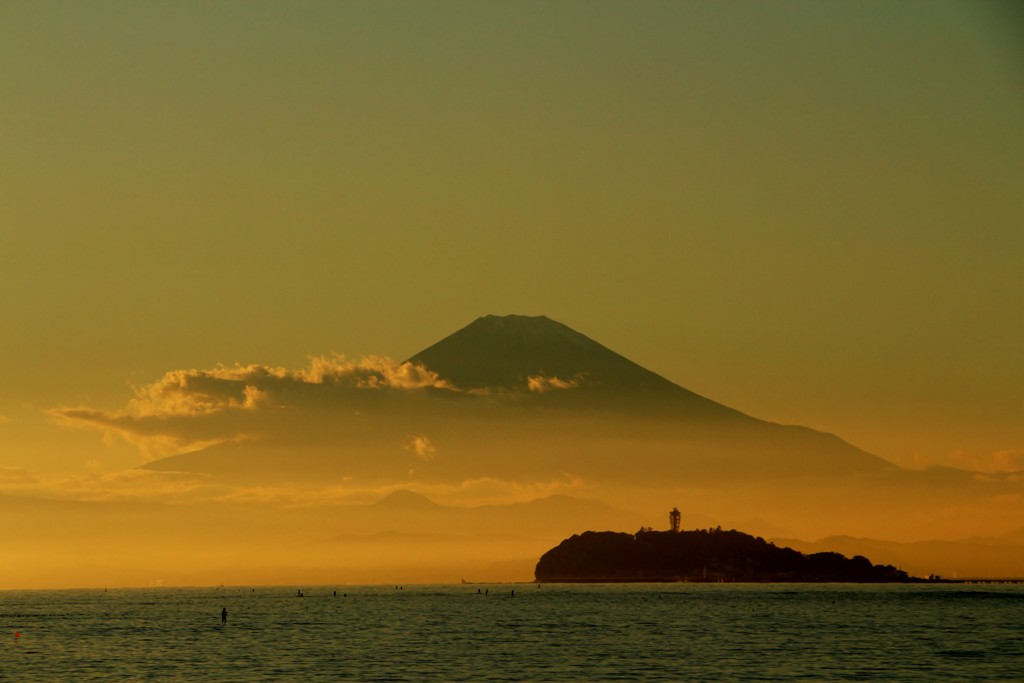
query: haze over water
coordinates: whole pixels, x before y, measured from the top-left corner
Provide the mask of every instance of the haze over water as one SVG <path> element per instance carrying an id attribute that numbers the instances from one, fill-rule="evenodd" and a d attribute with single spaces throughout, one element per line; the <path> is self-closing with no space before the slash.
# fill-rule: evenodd
<path id="1" fill-rule="evenodd" d="M 0 670 L 11 680 L 37 681 L 209 680 L 508 681 L 720 681 L 740 680 L 1019 681 L 1024 665 L 1024 588 L 1019 585 L 878 585 L 634 584 L 630 585 L 505 585 L 310 587 L 271 588 L 150 589 L 0 592 L 0 625 L 6 634 L 0 653 Z M 220 624 L 221 606 L 228 608 L 228 624 Z"/>

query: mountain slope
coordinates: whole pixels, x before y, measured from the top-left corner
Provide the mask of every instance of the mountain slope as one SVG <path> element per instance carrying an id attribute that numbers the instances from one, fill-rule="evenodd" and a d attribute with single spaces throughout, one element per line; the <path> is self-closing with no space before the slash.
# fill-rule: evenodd
<path id="1" fill-rule="evenodd" d="M 566 381 L 579 380 L 587 386 L 616 390 L 659 392 L 671 392 L 679 387 L 566 326 L 545 316 L 489 315 L 480 318 L 410 358 L 411 362 L 423 364 L 460 388 L 467 389 L 527 389 L 530 376 L 557 377 Z"/>
<path id="2" fill-rule="evenodd" d="M 480 318 L 408 359 L 429 368 L 459 389 L 522 391 L 558 395 L 564 402 L 589 404 L 610 399 L 625 408 L 637 400 L 649 407 L 653 403 L 665 408 L 683 406 L 690 412 L 705 417 L 736 419 L 747 418 L 739 412 L 698 395 L 644 368 L 563 324 L 543 316 L 489 315 Z"/>

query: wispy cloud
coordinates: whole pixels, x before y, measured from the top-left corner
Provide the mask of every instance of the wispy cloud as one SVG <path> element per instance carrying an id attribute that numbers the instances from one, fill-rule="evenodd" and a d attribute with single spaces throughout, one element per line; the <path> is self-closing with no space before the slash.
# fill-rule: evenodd
<path id="1" fill-rule="evenodd" d="M 1024 450 L 1002 450 L 989 454 L 982 455 L 965 452 L 957 452 L 950 455 L 950 459 L 955 466 L 974 471 L 989 473 L 1012 472 L 1024 470 Z"/>
<path id="2" fill-rule="evenodd" d="M 482 477 L 443 482 L 411 480 L 390 483 L 358 484 L 348 479 L 319 484 L 284 483 L 279 485 L 230 484 L 216 481 L 208 475 L 136 469 L 99 473 L 90 471 L 60 474 L 36 472 L 24 468 L 0 467 L 0 494 L 60 501 L 103 503 L 141 502 L 170 504 L 227 503 L 255 503 L 279 505 L 287 507 L 335 507 L 372 503 L 397 490 L 411 490 L 442 504 L 466 507 L 487 504 L 506 504 L 524 502 L 557 494 L 578 494 L 593 490 L 593 485 L 580 477 L 566 473 L 556 477 L 526 480 Z"/>
<path id="3" fill-rule="evenodd" d="M 207 477 L 201 475 L 147 471 L 135 469 L 100 474 L 92 473 L 79 474 L 67 473 L 60 474 L 35 472 L 19 468 L 0 468 L 0 493 L 7 495 L 16 495 L 55 500 L 70 500 L 86 502 L 119 502 L 136 500 L 151 502 L 188 502 L 196 500 L 212 499 L 227 492 L 225 488 L 212 485 Z"/>
<path id="4" fill-rule="evenodd" d="M 20 485 L 33 484 L 38 481 L 37 475 L 24 468 L 7 466 L 0 466 L 0 485 Z"/>
<path id="5" fill-rule="evenodd" d="M 307 368 L 296 370 L 254 364 L 201 370 L 195 369 L 170 371 L 153 383 L 138 387 L 124 408 L 114 411 L 98 410 L 86 407 L 60 407 L 48 412 L 64 426 L 96 429 L 136 445 L 146 457 L 151 458 L 233 440 L 256 438 L 269 427 L 268 417 L 294 413 L 295 409 L 358 406 L 359 400 L 370 395 L 391 395 L 428 390 L 454 392 L 455 388 L 423 366 L 407 362 L 399 363 L 383 356 L 369 356 L 353 362 L 340 355 L 312 357 Z M 428 442 L 415 451 L 423 458 L 430 453 Z"/>
<path id="6" fill-rule="evenodd" d="M 167 373 L 157 382 L 139 388 L 123 414 L 138 416 L 199 415 L 233 409 L 254 409 L 286 404 L 296 390 L 340 390 L 452 388 L 432 371 L 409 362 L 398 363 L 386 357 L 369 356 L 353 362 L 340 355 L 312 357 L 308 368 L 296 370 L 252 364 L 245 366 L 221 367 L 210 370 L 178 370 Z"/>
<path id="7" fill-rule="evenodd" d="M 411 450 L 418 459 L 429 462 L 435 458 L 437 450 L 428 437 L 422 434 L 417 434 L 410 437 L 403 446 L 408 450 Z"/>
<path id="8" fill-rule="evenodd" d="M 577 475 L 570 473 L 564 473 L 552 479 L 520 480 L 491 477 L 479 477 L 451 483 L 416 483 L 395 487 L 413 490 L 435 500 L 457 505 L 505 504 L 524 502 L 557 494 L 580 494 L 595 489 L 594 484 Z"/>
<path id="9" fill-rule="evenodd" d="M 543 393 L 554 390 L 562 390 L 575 388 L 579 386 L 579 379 L 564 380 L 556 376 L 547 377 L 539 375 L 535 375 L 528 378 L 528 388 L 530 392 Z"/>

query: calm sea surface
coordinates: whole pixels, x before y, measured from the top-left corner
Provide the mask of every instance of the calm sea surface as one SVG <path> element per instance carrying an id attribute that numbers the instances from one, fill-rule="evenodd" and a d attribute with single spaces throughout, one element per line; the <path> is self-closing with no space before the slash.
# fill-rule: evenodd
<path id="1" fill-rule="evenodd" d="M 321 587 L 281 588 L 132 589 L 0 592 L 0 680 L 25 682 L 178 680 L 215 681 L 626 681 L 799 680 L 824 681 L 1024 681 L 1024 585 L 840 585 L 642 584 L 638 585 L 452 586 Z M 228 609 L 228 624 L 221 625 L 221 607 Z"/>

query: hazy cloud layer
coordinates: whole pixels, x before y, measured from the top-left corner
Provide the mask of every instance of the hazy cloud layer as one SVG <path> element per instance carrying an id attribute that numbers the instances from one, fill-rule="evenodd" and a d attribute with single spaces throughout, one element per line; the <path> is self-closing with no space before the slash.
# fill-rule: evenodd
<path id="1" fill-rule="evenodd" d="M 954 453 L 950 457 L 955 466 L 974 471 L 990 473 L 1007 472 L 1016 472 L 1024 470 L 1024 451 L 1016 450 L 1003 450 L 987 455 L 981 455 L 963 452 Z"/>
<path id="2" fill-rule="evenodd" d="M 484 477 L 445 482 L 406 481 L 377 485 L 361 485 L 346 479 L 323 485 L 301 485 L 290 483 L 278 485 L 247 485 L 222 483 L 202 474 L 133 469 L 101 473 L 79 473 L 47 474 L 16 467 L 0 467 L 0 494 L 64 501 L 116 503 L 121 502 L 153 502 L 174 504 L 217 503 L 264 503 L 295 507 L 342 506 L 372 503 L 398 490 L 414 491 L 442 504 L 458 506 L 520 503 L 557 494 L 579 494 L 591 491 L 593 487 L 580 477 L 566 473 L 552 479 L 523 480 Z"/>
<path id="3" fill-rule="evenodd" d="M 421 365 L 396 362 L 383 356 L 369 356 L 353 362 L 341 355 L 312 357 L 308 368 L 296 370 L 252 364 L 203 370 L 177 370 L 169 372 L 155 382 L 135 389 L 135 395 L 122 410 L 106 411 L 83 407 L 54 409 L 49 413 L 66 426 L 98 429 L 134 444 L 149 458 L 234 440 L 256 438 L 272 424 L 266 418 L 304 408 L 340 408 L 348 404 L 356 410 L 360 399 L 427 390 L 455 392 L 455 388 Z M 418 457 L 429 460 L 435 450 L 424 436 L 422 441 L 414 441 L 412 448 Z"/>
<path id="4" fill-rule="evenodd" d="M 0 494 L 26 496 L 36 498 L 89 502 L 114 502 L 137 501 L 178 503 L 217 499 L 231 493 L 226 487 L 212 484 L 205 475 L 162 472 L 135 469 L 104 473 L 68 474 L 46 474 L 18 468 L 0 468 Z"/>
<path id="5" fill-rule="evenodd" d="M 0 486 L 9 485 L 19 485 L 32 484 L 37 481 L 37 476 L 25 468 L 8 466 L 0 466 Z"/>
<path id="6" fill-rule="evenodd" d="M 583 478 L 571 473 L 565 473 L 553 479 L 522 481 L 488 477 L 469 479 L 453 484 L 436 483 L 432 484 L 419 484 L 409 488 L 436 500 L 458 505 L 507 504 L 527 501 L 559 494 L 582 494 L 595 491 L 595 486 Z"/>

